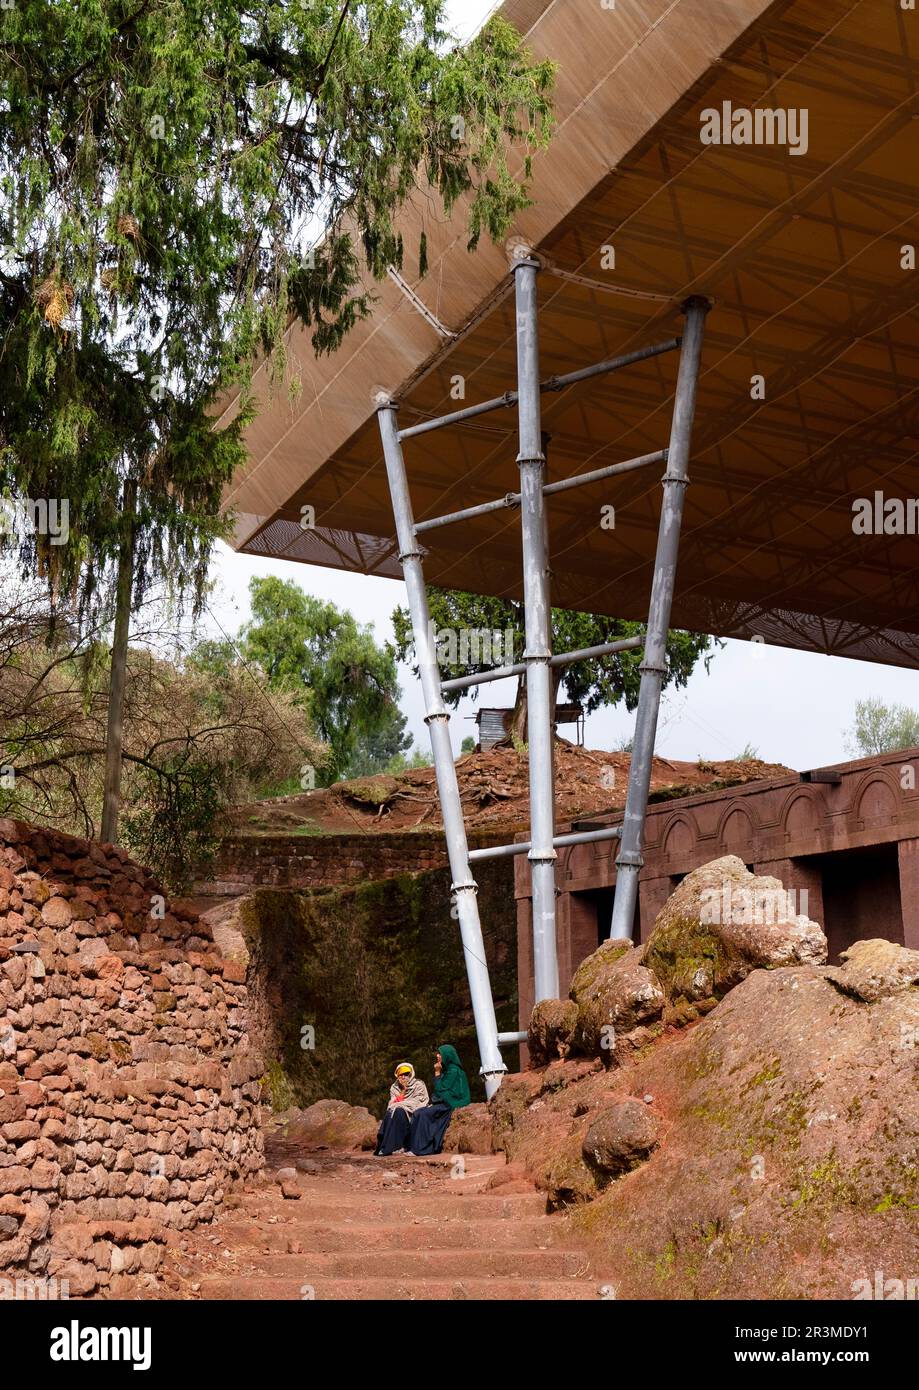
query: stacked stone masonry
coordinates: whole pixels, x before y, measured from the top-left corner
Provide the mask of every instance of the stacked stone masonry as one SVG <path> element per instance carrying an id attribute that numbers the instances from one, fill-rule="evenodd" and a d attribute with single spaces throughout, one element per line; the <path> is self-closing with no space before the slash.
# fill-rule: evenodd
<path id="1" fill-rule="evenodd" d="M 192 913 L 169 905 L 157 881 L 119 849 L 0 819 L 0 1279 L 5 1287 L 36 1279 L 74 1295 L 138 1296 L 177 1234 L 213 1217 L 229 1185 L 260 1170 L 263 1160 L 259 1107 L 261 1062 L 249 1044 L 244 968 L 220 956 L 207 926 Z"/>
<path id="2" fill-rule="evenodd" d="M 195 886 L 196 893 L 218 895 L 246 893 L 256 886 L 299 889 L 326 888 L 423 872 L 446 866 L 447 856 L 443 831 L 327 834 L 309 836 L 281 835 L 237 835 L 226 838 L 206 879 Z M 468 836 L 471 848 L 503 841 L 511 835 L 500 830 L 491 833 L 473 832 Z"/>

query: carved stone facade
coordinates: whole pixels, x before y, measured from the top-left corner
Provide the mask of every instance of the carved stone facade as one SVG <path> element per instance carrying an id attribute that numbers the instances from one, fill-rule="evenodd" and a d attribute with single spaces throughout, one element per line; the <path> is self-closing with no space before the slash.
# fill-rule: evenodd
<path id="1" fill-rule="evenodd" d="M 687 872 L 724 854 L 737 854 L 754 872 L 773 875 L 800 895 L 798 909 L 822 924 L 828 936 L 831 961 L 856 938 L 883 937 L 919 950 L 919 749 L 910 749 L 827 768 L 658 803 L 648 808 L 635 935 L 645 941 L 664 902 Z M 608 935 L 616 878 L 615 860 L 618 844 L 615 840 L 559 849 L 557 865 L 558 906 L 557 929 L 561 991 L 565 994 L 576 966 Z M 533 984 L 529 869 L 524 855 L 515 864 L 515 891 L 517 899 L 520 1026 L 526 1028 L 533 1002 Z M 619 819 L 616 813 L 589 821 L 590 828 Z M 557 828 L 557 833 L 588 827 L 586 822 Z"/>

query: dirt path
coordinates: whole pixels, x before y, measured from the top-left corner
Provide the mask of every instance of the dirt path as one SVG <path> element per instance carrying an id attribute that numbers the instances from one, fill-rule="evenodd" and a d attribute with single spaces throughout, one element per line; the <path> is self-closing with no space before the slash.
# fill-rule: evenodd
<path id="1" fill-rule="evenodd" d="M 284 1181 L 285 1197 L 273 1171 L 263 1185 L 233 1196 L 218 1222 L 184 1238 L 181 1248 L 170 1251 L 160 1279 L 162 1296 L 187 1299 L 380 1300 L 597 1300 L 601 1283 L 584 1251 L 572 1245 L 564 1216 L 545 1214 L 545 1199 L 499 1155 L 445 1155 L 424 1159 L 405 1157 L 377 1159 L 368 1154 L 326 1153 L 296 1158 L 300 1170 Z"/>

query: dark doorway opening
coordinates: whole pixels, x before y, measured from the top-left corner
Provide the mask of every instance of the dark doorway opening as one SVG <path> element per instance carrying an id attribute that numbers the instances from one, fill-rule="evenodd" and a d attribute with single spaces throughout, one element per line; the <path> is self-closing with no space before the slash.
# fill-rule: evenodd
<path id="1" fill-rule="evenodd" d="M 858 939 L 883 938 L 902 944 L 904 939 L 900 894 L 898 853 L 896 843 L 882 846 L 844 851 L 808 858 L 807 863 L 821 870 L 823 887 L 824 930 L 828 940 L 828 955 L 831 963 L 837 962 L 840 953 Z"/>

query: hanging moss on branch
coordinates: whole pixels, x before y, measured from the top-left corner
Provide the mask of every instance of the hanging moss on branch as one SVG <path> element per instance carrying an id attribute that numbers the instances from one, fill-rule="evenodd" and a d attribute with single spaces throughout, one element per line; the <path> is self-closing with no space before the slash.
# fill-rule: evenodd
<path id="1" fill-rule="evenodd" d="M 371 305 L 365 277 L 426 260 L 425 243 L 407 249 L 396 226 L 399 210 L 417 189 L 433 191 L 445 209 L 467 197 L 470 248 L 485 234 L 500 238 L 528 199 L 529 154 L 549 139 L 552 64 L 532 62 L 511 26 L 496 17 L 466 47 L 451 46 L 438 0 L 19 0 L 0 19 L 0 340 L 0 496 L 68 499 L 69 530 L 53 542 L 38 530 L 6 539 L 28 571 L 45 573 L 54 592 L 78 593 L 83 609 L 105 596 L 125 538 L 121 509 L 128 478 L 137 488 L 133 603 L 152 579 L 163 578 L 201 603 L 225 485 L 244 458 L 242 430 L 252 416 L 252 364 L 269 354 L 276 380 L 285 372 L 284 336 L 294 314 L 310 326 L 316 351 L 332 351 Z M 237 388 L 234 418 L 214 417 L 217 396 Z"/>

